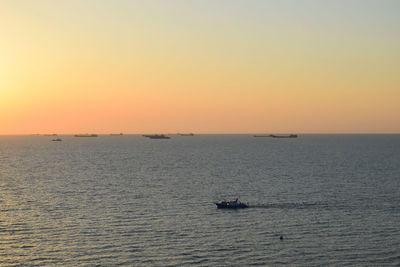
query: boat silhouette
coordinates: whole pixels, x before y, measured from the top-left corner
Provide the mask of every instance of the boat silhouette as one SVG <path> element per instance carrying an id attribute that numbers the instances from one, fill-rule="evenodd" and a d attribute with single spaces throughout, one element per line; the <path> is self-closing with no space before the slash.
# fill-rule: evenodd
<path id="1" fill-rule="evenodd" d="M 247 208 L 249 207 L 248 204 L 240 202 L 237 197 L 235 200 L 231 201 L 227 201 L 217 202 L 215 203 L 218 209 L 225 208 L 230 209 Z"/>

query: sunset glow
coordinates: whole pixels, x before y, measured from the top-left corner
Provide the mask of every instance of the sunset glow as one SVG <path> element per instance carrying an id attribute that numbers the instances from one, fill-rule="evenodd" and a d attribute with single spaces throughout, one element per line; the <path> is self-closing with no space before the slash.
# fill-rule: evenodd
<path id="1" fill-rule="evenodd" d="M 0 2 L 1 41 L 0 46 L 0 134 L 65 133 L 159 133 L 176 132 L 221 133 L 400 133 L 400 1 L 358 1 L 177 1 L 44 1 L 4 1 Z"/>

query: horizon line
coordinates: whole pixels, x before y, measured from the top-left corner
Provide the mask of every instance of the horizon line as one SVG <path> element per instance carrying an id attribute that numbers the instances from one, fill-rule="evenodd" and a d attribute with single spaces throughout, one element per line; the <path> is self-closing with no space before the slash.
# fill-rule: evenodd
<path id="1" fill-rule="evenodd" d="M 195 135 L 247 135 L 270 134 L 286 134 L 309 135 L 374 135 L 383 134 L 387 135 L 391 134 L 393 135 L 400 134 L 400 132 L 306 132 L 302 133 L 290 132 L 269 132 L 259 133 L 261 132 L 253 133 L 228 133 L 230 132 L 224 133 L 202 133 L 188 132 L 164 133 L 160 132 L 152 133 L 147 132 L 139 133 L 123 133 L 122 131 L 122 135 L 135 135 L 154 134 L 175 135 L 191 133 Z M 81 133 L 36 133 L 24 134 L 20 133 L 4 134 L 0 133 L 0 136 L 35 136 L 58 135 L 70 135 L 83 134 Z M 101 136 L 108 135 L 120 135 L 120 133 L 100 133 L 90 132 L 90 134 L 103 135 Z"/>

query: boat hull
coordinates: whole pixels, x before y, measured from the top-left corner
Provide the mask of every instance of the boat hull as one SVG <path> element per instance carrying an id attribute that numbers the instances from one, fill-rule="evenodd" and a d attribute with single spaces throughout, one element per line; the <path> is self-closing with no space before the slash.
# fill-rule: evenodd
<path id="1" fill-rule="evenodd" d="M 163 135 L 159 135 L 155 134 L 157 135 L 142 135 L 145 137 L 152 139 L 170 139 L 170 137 L 162 134 Z"/>
<path id="2" fill-rule="evenodd" d="M 235 209 L 244 208 L 248 208 L 248 205 L 243 203 L 215 203 L 218 209 Z"/>

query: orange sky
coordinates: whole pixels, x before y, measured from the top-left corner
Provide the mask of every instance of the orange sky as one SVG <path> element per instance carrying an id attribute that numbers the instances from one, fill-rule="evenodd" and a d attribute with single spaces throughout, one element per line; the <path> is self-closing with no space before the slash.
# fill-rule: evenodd
<path id="1" fill-rule="evenodd" d="M 175 132 L 222 133 L 400 133 L 400 21 L 399 17 L 400 5 L 398 1 L 357 1 L 328 3 L 316 0 L 294 1 L 86 1 L 6 1 L 0 2 L 1 41 L 0 46 L 0 134 L 63 133 L 160 133 Z"/>

